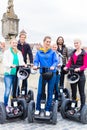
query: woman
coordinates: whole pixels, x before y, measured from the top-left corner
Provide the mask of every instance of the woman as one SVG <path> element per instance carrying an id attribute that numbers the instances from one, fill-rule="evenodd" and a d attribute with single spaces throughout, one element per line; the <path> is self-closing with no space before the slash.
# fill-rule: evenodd
<path id="1" fill-rule="evenodd" d="M 61 53 L 63 57 L 62 56 L 63 64 L 61 68 L 61 72 L 60 81 L 60 86 L 63 87 L 64 87 L 64 80 L 65 74 L 63 70 L 63 69 L 65 66 L 68 59 L 68 52 L 67 48 L 64 44 L 64 38 L 61 36 L 60 35 L 57 39 L 56 43 L 58 48 L 57 47 L 57 51 Z"/>
<path id="2" fill-rule="evenodd" d="M 4 104 L 6 107 L 6 111 L 9 112 L 10 112 L 9 109 L 8 104 L 9 96 L 11 89 L 14 89 L 12 88 L 16 75 L 16 65 L 25 65 L 25 63 L 24 63 L 22 55 L 20 51 L 18 51 L 17 46 L 17 40 L 16 39 L 12 39 L 10 42 L 10 45 L 9 49 L 4 52 L 3 59 L 4 73 L 4 81 L 5 85 L 4 100 Z"/>
<path id="3" fill-rule="evenodd" d="M 71 84 L 72 98 L 74 100 L 76 100 L 77 96 L 77 86 L 78 84 L 78 88 L 80 96 L 81 105 L 80 110 L 82 109 L 82 108 L 85 104 L 85 91 L 84 93 L 85 87 L 85 83 L 86 79 L 84 73 L 85 68 L 86 70 L 87 64 L 87 53 L 82 49 L 81 48 L 81 40 L 77 39 L 75 39 L 74 42 L 75 50 L 73 51 L 71 56 L 69 60 L 68 61 L 68 62 L 64 68 L 64 70 L 66 70 L 71 67 L 72 68 L 74 68 L 74 71 L 78 73 L 80 76 L 80 78 L 78 82 L 73 84 Z"/>
<path id="4" fill-rule="evenodd" d="M 61 52 L 60 54 L 57 50 L 57 45 L 55 44 L 52 45 L 52 50 L 54 50 L 56 52 L 58 60 L 58 63 L 56 69 L 56 77 L 55 88 L 54 89 L 56 93 L 55 95 L 55 99 L 58 100 L 58 91 L 60 79 L 61 71 L 62 61 L 62 57 Z"/>

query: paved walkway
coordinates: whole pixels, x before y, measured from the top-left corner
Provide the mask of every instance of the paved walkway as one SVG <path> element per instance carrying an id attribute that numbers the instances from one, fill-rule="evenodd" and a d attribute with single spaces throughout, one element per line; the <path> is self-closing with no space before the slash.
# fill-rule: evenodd
<path id="1" fill-rule="evenodd" d="M 85 130 L 87 129 L 87 125 L 82 124 L 78 122 L 67 120 L 63 119 L 60 114 L 59 112 L 57 116 L 58 117 L 57 122 L 57 124 L 55 125 L 44 123 L 36 122 L 29 124 L 27 120 L 28 119 L 24 120 L 25 121 L 19 119 L 15 120 L 10 120 L 8 121 L 4 124 L 0 124 L 0 130 L 48 130 L 46 129 L 51 130 Z M 36 93 L 37 89 L 36 88 L 38 75 L 35 76 L 34 74 L 34 76 L 30 76 L 29 83 L 31 84 L 29 84 L 32 89 L 33 89 L 35 96 L 36 98 Z M 3 101 L 3 99 L 4 85 L 0 80 L 0 101 Z"/>

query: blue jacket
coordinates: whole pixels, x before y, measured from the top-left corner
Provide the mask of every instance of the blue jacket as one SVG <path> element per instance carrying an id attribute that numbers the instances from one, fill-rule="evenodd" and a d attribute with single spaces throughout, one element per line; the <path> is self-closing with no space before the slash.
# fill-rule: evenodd
<path id="1" fill-rule="evenodd" d="M 48 67 L 49 68 L 53 66 L 55 69 L 51 71 L 53 72 L 56 72 L 56 67 L 58 63 L 58 59 L 56 53 L 51 49 L 50 49 L 45 52 L 42 50 L 38 50 L 35 57 L 34 61 L 34 65 L 37 66 L 44 67 Z M 40 74 L 42 72 L 40 69 Z"/>

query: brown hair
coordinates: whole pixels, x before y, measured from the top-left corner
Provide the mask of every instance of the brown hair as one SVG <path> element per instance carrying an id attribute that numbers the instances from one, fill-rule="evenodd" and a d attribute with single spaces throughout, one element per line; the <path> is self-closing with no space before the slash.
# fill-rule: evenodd
<path id="1" fill-rule="evenodd" d="M 22 34 L 23 35 L 26 37 L 27 34 L 24 29 L 20 32 L 19 36 L 20 38 Z"/>
<path id="2" fill-rule="evenodd" d="M 51 37 L 49 36 L 45 36 L 43 40 L 44 41 L 46 41 L 46 39 L 51 39 Z"/>
<path id="3" fill-rule="evenodd" d="M 59 44 L 58 41 L 61 37 L 63 41 L 63 46 L 64 44 L 64 38 L 61 36 L 59 36 L 56 41 L 57 46 Z"/>

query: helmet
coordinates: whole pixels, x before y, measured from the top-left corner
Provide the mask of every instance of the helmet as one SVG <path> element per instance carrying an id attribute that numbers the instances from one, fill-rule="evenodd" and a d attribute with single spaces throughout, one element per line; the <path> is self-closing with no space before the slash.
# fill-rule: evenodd
<path id="1" fill-rule="evenodd" d="M 79 74 L 75 73 L 71 74 L 69 73 L 67 76 L 67 78 L 69 82 L 69 83 L 73 84 L 79 81 L 80 77 Z"/>
<path id="2" fill-rule="evenodd" d="M 53 74 L 52 72 L 46 72 L 42 74 L 43 79 L 48 80 L 50 80 L 52 78 Z"/>
<path id="3" fill-rule="evenodd" d="M 17 77 L 22 80 L 27 79 L 29 77 L 29 73 L 27 72 L 28 71 L 22 68 L 20 69 L 19 69 L 17 73 Z"/>

